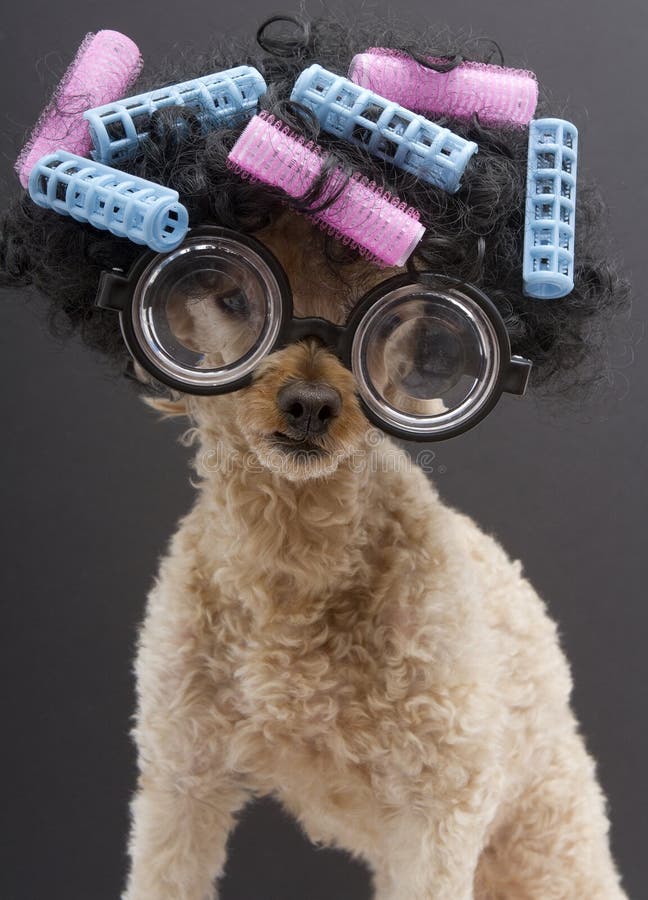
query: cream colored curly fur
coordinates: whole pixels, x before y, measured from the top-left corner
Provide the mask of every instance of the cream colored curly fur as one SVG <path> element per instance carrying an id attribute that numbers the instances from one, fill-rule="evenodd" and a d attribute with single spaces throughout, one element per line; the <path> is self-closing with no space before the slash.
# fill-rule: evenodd
<path id="1" fill-rule="evenodd" d="M 624 897 L 608 848 L 606 806 L 569 704 L 571 677 L 552 620 L 518 564 L 468 518 L 444 505 L 427 479 L 388 441 L 377 442 L 355 404 L 350 375 L 327 352 L 307 343 L 274 354 L 251 388 L 223 398 L 182 399 L 166 405 L 167 412 L 187 412 L 193 419 L 199 489 L 194 507 L 179 525 L 150 596 L 136 658 L 138 705 L 135 731 L 141 775 L 132 807 L 131 870 L 125 900 L 211 900 L 225 863 L 225 846 L 238 811 L 253 794 L 273 794 L 291 811 L 314 841 L 336 844 L 367 861 L 373 872 L 377 900 L 619 900 Z M 317 473 L 295 467 L 287 472 L 270 462 L 262 437 L 278 383 L 297 372 L 303 377 L 327 377 L 343 394 L 344 408 L 329 465 Z M 273 247 L 281 255 L 281 234 Z"/>

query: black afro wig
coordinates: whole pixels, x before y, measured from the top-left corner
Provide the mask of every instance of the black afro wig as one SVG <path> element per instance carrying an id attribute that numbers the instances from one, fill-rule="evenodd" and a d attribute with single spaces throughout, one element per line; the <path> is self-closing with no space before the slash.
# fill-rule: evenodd
<path id="1" fill-rule="evenodd" d="M 264 23 L 246 45 L 227 41 L 201 57 L 177 58 L 158 71 L 148 67 L 131 92 L 137 93 L 242 64 L 258 67 L 269 85 L 260 107 L 287 121 L 296 130 L 324 146 L 347 171 L 358 171 L 419 210 L 426 232 L 409 264 L 414 268 L 426 268 L 475 283 L 486 291 L 497 305 L 509 331 L 513 351 L 534 361 L 531 384 L 542 393 L 579 395 L 607 378 L 609 369 L 607 346 L 611 319 L 627 304 L 628 288 L 607 256 L 603 207 L 595 190 L 580 179 L 577 206 L 575 289 L 563 300 L 537 301 L 522 294 L 522 264 L 527 146 L 527 129 L 483 126 L 476 115 L 471 121 L 435 120 L 479 145 L 479 153 L 471 160 L 458 193 L 450 195 L 368 155 L 364 150 L 324 135 L 310 118 L 297 115 L 288 98 L 298 74 L 312 62 L 344 75 L 354 54 L 376 45 L 400 49 L 418 58 L 443 56 L 451 67 L 466 59 L 483 60 L 492 47 L 432 30 L 413 39 L 401 29 L 386 32 L 385 25 L 345 27 L 329 16 L 313 20 L 287 16 Z M 57 334 L 79 331 L 84 341 L 123 369 L 128 359 L 116 316 L 93 306 L 100 273 L 115 266 L 126 270 L 142 250 L 137 245 L 36 206 L 24 190 L 8 207 L 0 222 L 0 287 L 32 286 L 49 301 L 50 325 Z M 242 181 L 226 164 L 227 156 L 243 126 L 222 128 L 205 135 L 194 127 L 187 109 L 177 108 L 158 114 L 140 156 L 122 168 L 177 189 L 194 225 L 210 222 L 249 233 L 269 224 L 285 207 L 276 191 Z M 325 251 L 332 265 L 343 267 L 353 253 L 331 238 L 325 238 Z M 547 104 L 541 93 L 537 116 L 559 114 Z M 187 127 L 178 129 L 178 115 L 187 117 Z"/>

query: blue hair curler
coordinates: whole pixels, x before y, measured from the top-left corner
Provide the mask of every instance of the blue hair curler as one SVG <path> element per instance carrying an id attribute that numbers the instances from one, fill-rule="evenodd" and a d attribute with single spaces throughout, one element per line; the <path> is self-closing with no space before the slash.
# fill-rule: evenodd
<path id="1" fill-rule="evenodd" d="M 242 66 L 117 101 L 86 111 L 83 115 L 88 122 L 94 147 L 91 155 L 95 160 L 108 164 L 118 163 L 133 156 L 139 145 L 148 136 L 152 113 L 170 106 L 185 106 L 193 112 L 200 123 L 203 133 L 211 130 L 223 121 L 231 119 L 235 123 L 255 110 L 260 96 L 265 93 L 267 86 L 261 74 L 253 67 Z"/>
<path id="2" fill-rule="evenodd" d="M 528 154 L 523 267 L 523 290 L 526 295 L 538 299 L 558 299 L 570 293 L 574 285 L 574 238 L 578 132 L 574 125 L 561 119 L 547 118 L 532 121 L 530 125 Z"/>
<path id="3" fill-rule="evenodd" d="M 459 189 L 461 178 L 469 160 L 478 150 L 477 144 L 467 140 L 415 113 L 317 65 L 312 65 L 300 74 L 292 91 L 291 99 L 309 108 L 315 115 L 326 132 L 366 148 L 371 154 L 453 194 Z"/>
<path id="4" fill-rule="evenodd" d="M 31 198 L 37 204 L 130 240 L 137 244 L 143 244 L 158 252 L 174 250 L 185 237 L 188 227 L 188 212 L 178 200 L 178 193 L 168 188 L 91 161 L 63 150 L 59 150 L 42 158 L 31 170 L 28 187 Z"/>

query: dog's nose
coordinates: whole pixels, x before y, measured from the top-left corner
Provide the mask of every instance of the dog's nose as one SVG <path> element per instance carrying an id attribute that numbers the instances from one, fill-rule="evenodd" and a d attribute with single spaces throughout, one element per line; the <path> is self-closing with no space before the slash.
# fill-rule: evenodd
<path id="1" fill-rule="evenodd" d="M 277 394 L 277 404 L 284 416 L 291 437 L 303 438 L 307 435 L 321 435 L 325 433 L 333 419 L 340 414 L 342 403 L 340 394 L 333 387 L 321 382 L 311 382 L 297 381 L 284 386 Z"/>

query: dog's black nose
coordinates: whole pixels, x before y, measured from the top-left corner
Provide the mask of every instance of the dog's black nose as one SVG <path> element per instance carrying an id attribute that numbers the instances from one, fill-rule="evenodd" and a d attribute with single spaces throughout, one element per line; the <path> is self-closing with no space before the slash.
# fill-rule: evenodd
<path id="1" fill-rule="evenodd" d="M 289 437 L 303 438 L 308 435 L 321 435 L 325 433 L 333 419 L 340 414 L 342 403 L 340 394 L 330 386 L 321 382 L 310 382 L 299 381 L 285 385 L 277 394 L 277 404 L 287 422 Z"/>

